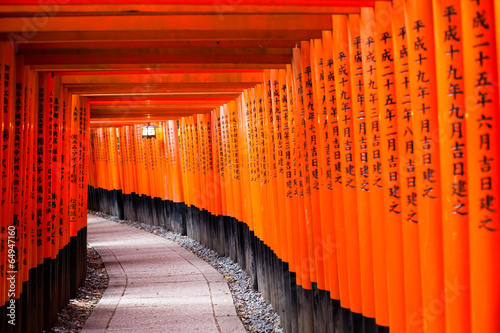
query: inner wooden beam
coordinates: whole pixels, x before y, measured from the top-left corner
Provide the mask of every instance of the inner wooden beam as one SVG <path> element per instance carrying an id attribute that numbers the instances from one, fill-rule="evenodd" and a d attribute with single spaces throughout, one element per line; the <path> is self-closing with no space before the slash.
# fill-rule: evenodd
<path id="1" fill-rule="evenodd" d="M 200 31 L 251 31 L 286 30 L 324 30 L 332 27 L 331 14 L 316 15 L 304 14 L 293 14 L 273 15 L 259 14 L 253 15 L 232 14 L 224 15 L 222 20 L 218 15 L 142 15 L 118 16 L 114 15 L 104 16 L 83 16 L 67 17 L 61 16 L 46 17 L 44 23 L 36 27 L 38 32 L 103 32 L 110 31 L 114 32 L 143 31 L 168 31 L 172 32 L 185 31 L 195 32 Z M 15 17 L 0 18 L 0 32 L 22 32 L 27 30 L 26 21 Z"/>
<path id="2" fill-rule="evenodd" d="M 197 97 L 199 98 L 138 98 L 134 99 L 114 98 L 93 98 L 89 99 L 89 104 L 92 106 L 96 106 L 103 105 L 101 106 L 114 105 L 166 105 L 178 103 L 180 102 L 193 105 L 195 104 L 218 103 L 224 103 L 233 98 L 203 98 Z"/>
<path id="3" fill-rule="evenodd" d="M 278 40 L 229 40 L 217 41 L 213 40 L 209 41 L 184 41 L 180 40 L 178 41 L 153 41 L 123 42 L 88 42 L 84 41 L 63 43 L 33 43 L 19 44 L 18 48 L 22 54 L 28 54 L 33 51 L 44 50 L 57 50 L 62 49 L 77 50 L 94 50 L 125 49 L 136 48 L 143 49 L 158 49 L 165 48 L 169 49 L 176 48 L 209 48 L 213 49 L 236 48 L 259 48 L 263 49 L 276 48 L 292 48 L 296 46 L 296 41 Z"/>
<path id="4" fill-rule="evenodd" d="M 216 108 L 208 109 L 202 109 L 197 109 L 171 110 L 166 110 L 159 112 L 155 112 L 134 114 L 130 113 L 126 110 L 118 111 L 116 113 L 102 114 L 94 114 L 91 110 L 91 121 L 124 121 L 133 120 L 148 121 L 154 119 L 165 119 L 171 117 L 176 117 L 189 116 L 194 114 L 209 113 Z"/>
<path id="5" fill-rule="evenodd" d="M 69 64 L 31 65 L 30 67 L 35 71 L 62 72 L 86 71 L 91 72 L 101 71 L 105 72 L 112 71 L 139 71 L 150 70 L 151 67 L 158 71 L 167 70 L 185 70 L 189 71 L 194 70 L 202 70 L 206 69 L 211 70 L 227 70 L 264 69 L 285 69 L 287 64 L 262 64 L 246 63 L 240 64 L 226 63 L 222 63 L 208 64 L 210 63 L 192 64 L 181 63 L 173 64 L 119 64 L 105 63 L 103 64 Z"/>
<path id="6" fill-rule="evenodd" d="M 256 84 L 262 82 L 263 76 L 262 72 L 250 73 L 170 73 L 166 74 L 156 73 L 153 69 L 151 72 L 143 74 L 128 74 L 122 75 L 118 74 L 100 75 L 75 75 L 61 76 L 61 84 L 73 85 L 82 84 L 134 84 L 148 85 L 149 84 L 163 84 L 186 83 L 220 83 L 228 85 L 232 83 L 241 82 L 252 82 Z"/>
<path id="7" fill-rule="evenodd" d="M 153 85 L 149 84 L 135 84 L 131 83 L 127 84 L 118 84 L 114 85 L 106 84 L 69 85 L 64 85 L 71 93 L 83 95 L 91 95 L 114 94 L 120 93 L 131 94 L 144 94 L 146 95 L 154 93 L 177 93 L 220 92 L 240 92 L 245 89 L 254 87 L 256 84 L 253 82 L 236 82 L 228 84 L 202 83 L 175 83 L 157 84 Z"/>
<path id="8" fill-rule="evenodd" d="M 111 113 L 113 114 L 123 112 L 141 114 L 145 113 L 149 113 L 169 111 L 194 110 L 198 110 L 213 109 L 222 105 L 225 104 L 223 101 L 216 103 L 212 102 L 198 103 L 191 102 L 166 104 L 154 105 L 153 104 L 149 105 L 144 104 L 140 105 L 135 104 L 121 105 L 120 104 L 114 105 L 91 105 L 90 107 L 92 115 L 103 114 L 107 114 Z"/>
<path id="9" fill-rule="evenodd" d="M 90 127 L 96 128 L 101 127 L 117 127 L 131 125 L 139 124 L 140 125 L 144 125 L 148 122 L 155 122 L 171 120 L 178 120 L 187 115 L 183 114 L 179 114 L 177 115 L 173 114 L 167 116 L 150 118 L 126 119 L 119 120 L 113 118 L 109 119 L 90 120 Z"/>
<path id="10" fill-rule="evenodd" d="M 331 23 L 323 29 L 306 30 L 305 28 L 299 29 L 301 22 L 296 22 L 297 30 L 286 30 L 279 27 L 274 30 L 179 30 L 173 31 L 169 30 L 159 31 L 161 30 L 125 31 L 88 31 L 84 30 L 80 31 L 36 31 L 27 33 L 12 31 L 5 26 L 3 32 L 0 30 L 0 40 L 5 41 L 12 41 L 16 43 L 48 43 L 57 42 L 61 43 L 74 42 L 107 42 L 130 41 L 136 42 L 153 41 L 222 41 L 245 40 L 249 41 L 254 40 L 281 40 L 298 42 L 302 40 L 307 40 L 315 38 L 321 38 L 322 34 L 321 30 L 331 30 Z"/>
<path id="11" fill-rule="evenodd" d="M 132 102 L 152 100 L 162 99 L 167 100 L 173 100 L 186 99 L 190 100 L 197 99 L 207 99 L 230 100 L 235 99 L 240 96 L 241 93 L 237 92 L 225 93 L 227 92 L 199 92 L 195 93 L 178 93 L 156 94 L 131 94 L 129 93 L 121 94 L 91 95 L 85 95 L 93 98 L 88 101 L 92 104 L 96 104 L 100 103 L 104 104 L 108 103 L 115 101 L 123 101 Z"/>
<path id="12" fill-rule="evenodd" d="M 178 48 L 154 46 L 140 47 L 133 44 L 124 47 L 114 48 L 94 48 L 82 49 L 78 47 L 77 43 L 71 43 L 76 45 L 69 46 L 63 43 L 64 48 L 38 49 L 20 49 L 19 54 L 32 57 L 51 56 L 63 56 L 67 57 L 84 56 L 95 56 L 97 55 L 111 57 L 128 56 L 136 56 L 145 57 L 155 55 L 201 55 L 205 56 L 218 55 L 291 55 L 291 48 L 241 47 L 226 47 L 222 48 L 202 47 L 186 47 Z"/>
<path id="13" fill-rule="evenodd" d="M 182 4 L 90 4 L 68 5 L 46 5 L 37 3 L 29 4 L 22 0 L 15 0 L 13 4 L 8 5 L 9 0 L 5 0 L 0 7 L 0 16 L 27 16 L 32 17 L 36 14 L 40 15 L 40 13 L 50 16 L 82 16 L 123 15 L 136 15 L 141 14 L 146 15 L 154 13 L 167 13 L 176 15 L 183 14 L 213 14 L 220 15 L 222 20 L 226 14 L 316 14 L 354 14 L 360 12 L 360 7 L 373 7 L 375 1 L 351 1 L 347 0 L 333 1 L 328 1 L 328 3 L 320 6 L 309 1 L 309 5 L 294 5 L 292 1 L 287 1 L 286 5 L 277 5 L 276 0 L 271 4 L 262 5 L 226 4 L 221 1 L 219 4 L 213 1 L 209 4 L 204 5 Z"/>
<path id="14" fill-rule="evenodd" d="M 179 63 L 229 63 L 280 64 L 290 64 L 292 58 L 291 54 L 286 55 L 282 54 L 256 54 L 254 55 L 242 54 L 152 54 L 117 54 L 113 57 L 113 63 L 118 64 L 142 64 L 146 63 L 153 64 L 168 63 L 172 64 Z M 101 64 L 109 61 L 110 56 L 98 54 L 88 55 L 25 55 L 25 65 L 43 64 L 45 65 L 68 64 Z"/>

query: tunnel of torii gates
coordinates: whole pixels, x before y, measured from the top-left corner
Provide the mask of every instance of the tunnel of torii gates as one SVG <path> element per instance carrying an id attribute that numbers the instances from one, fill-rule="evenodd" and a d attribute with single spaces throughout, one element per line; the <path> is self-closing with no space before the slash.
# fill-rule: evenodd
<path id="1" fill-rule="evenodd" d="M 86 275 L 86 208 L 111 215 L 161 226 L 188 236 L 238 262 L 249 274 L 254 285 L 279 313 L 285 332 L 500 332 L 499 77 L 500 0 L 323 1 L 288 0 L 152 1 L 69 1 L 3 0 L 0 6 L 0 58 L 2 126 L 1 171 L 1 332 L 40 332 L 54 324 L 57 312 L 66 304 Z M 149 123 L 158 126 L 155 138 L 142 138 L 139 127 Z"/>

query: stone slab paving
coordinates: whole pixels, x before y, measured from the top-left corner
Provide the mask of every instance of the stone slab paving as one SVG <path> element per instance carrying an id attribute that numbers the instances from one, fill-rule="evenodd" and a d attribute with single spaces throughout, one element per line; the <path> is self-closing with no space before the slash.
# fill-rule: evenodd
<path id="1" fill-rule="evenodd" d="M 235 333 L 246 332 L 240 320 L 237 316 L 229 289 L 225 280 L 216 270 L 192 253 L 171 241 L 127 225 L 116 223 L 96 216 L 88 215 L 88 241 L 100 254 L 105 264 L 109 277 L 109 285 L 101 300 L 87 321 L 82 331 L 83 333 L 112 332 L 157 332 L 182 333 L 186 332 L 221 333 Z"/>

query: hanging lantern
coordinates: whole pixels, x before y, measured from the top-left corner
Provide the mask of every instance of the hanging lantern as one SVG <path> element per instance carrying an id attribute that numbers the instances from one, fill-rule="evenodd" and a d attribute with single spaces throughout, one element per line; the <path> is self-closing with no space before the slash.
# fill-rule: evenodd
<path id="1" fill-rule="evenodd" d="M 142 128 L 142 138 L 156 138 L 156 128 L 160 127 L 158 126 L 152 125 L 151 126 L 149 122 L 147 125 L 141 126 L 137 128 Z"/>

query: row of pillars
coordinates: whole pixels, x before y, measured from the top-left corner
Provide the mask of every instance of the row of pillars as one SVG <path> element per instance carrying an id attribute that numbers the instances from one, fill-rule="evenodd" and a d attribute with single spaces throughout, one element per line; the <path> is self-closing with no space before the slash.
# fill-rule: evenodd
<path id="1" fill-rule="evenodd" d="M 323 32 L 323 38 L 303 42 L 293 50 L 293 62 L 285 69 L 264 71 L 262 83 L 244 91 L 238 98 L 208 113 L 185 117 L 178 121 L 160 122 L 156 139 L 142 139 L 137 126 L 91 129 L 91 185 L 94 189 L 121 190 L 124 195 L 146 196 L 187 206 L 187 212 L 192 209 L 234 219 L 243 225 L 295 274 L 296 284 L 306 291 L 321 290 L 353 313 L 376 320 L 377 325 L 399 332 L 495 332 L 500 329 L 498 300 L 500 296 L 498 258 L 500 253 L 498 197 L 500 193 L 498 135 L 499 117 L 498 64 L 497 47 L 500 6 L 496 1 L 433 1 L 377 2 L 374 8 L 362 8 L 360 14 L 333 15 L 333 30 Z"/>
<path id="2" fill-rule="evenodd" d="M 0 332 L 39 332 L 50 329 L 57 320 L 57 314 L 76 293 L 86 274 L 86 209 L 87 189 L 86 185 L 88 150 L 86 101 L 71 95 L 60 86 L 60 78 L 49 73 L 37 72 L 24 65 L 22 57 L 16 56 L 13 44 L 9 42 L 0 42 L 0 74 L 1 80 L 0 101 L 2 132 L 0 155 L 1 184 L 0 221 L 1 234 L 0 269 Z"/>

